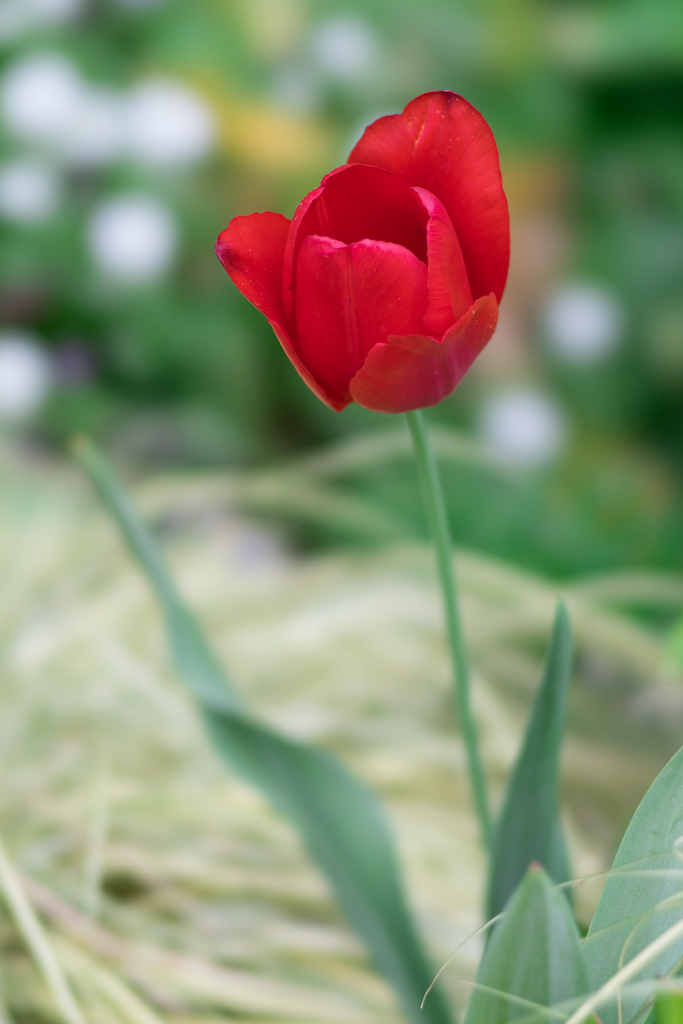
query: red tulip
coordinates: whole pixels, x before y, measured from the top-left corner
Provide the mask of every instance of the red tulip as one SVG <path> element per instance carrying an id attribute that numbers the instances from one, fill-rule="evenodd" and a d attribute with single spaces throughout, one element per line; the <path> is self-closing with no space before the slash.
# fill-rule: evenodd
<path id="1" fill-rule="evenodd" d="M 402 114 L 381 118 L 368 127 L 345 165 L 331 172 L 300 204 L 292 220 L 273 212 L 234 218 L 219 237 L 216 252 L 236 286 L 267 318 L 297 371 L 319 398 L 338 411 L 353 401 L 378 412 L 404 412 L 438 403 L 454 389 L 493 334 L 509 263 L 509 220 L 495 140 L 484 118 L 462 97 L 443 91 L 424 94 L 409 103 Z"/>

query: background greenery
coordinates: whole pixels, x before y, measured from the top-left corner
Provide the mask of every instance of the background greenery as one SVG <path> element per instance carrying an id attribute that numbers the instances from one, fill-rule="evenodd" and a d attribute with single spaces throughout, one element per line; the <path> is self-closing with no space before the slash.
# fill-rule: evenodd
<path id="1" fill-rule="evenodd" d="M 64 197 L 52 216 L 34 225 L 4 217 L 0 239 L 0 316 L 6 328 L 34 331 L 53 358 L 55 386 L 24 433 L 58 449 L 74 431 L 85 431 L 137 463 L 196 466 L 264 464 L 306 446 L 388 426 L 387 419 L 352 407 L 339 416 L 328 411 L 304 388 L 263 320 L 236 291 L 212 254 L 216 235 L 233 215 L 272 208 L 289 214 L 326 171 L 342 162 L 364 124 L 427 89 L 451 88 L 464 94 L 485 114 L 498 138 L 513 217 L 513 266 L 499 333 L 474 373 L 432 418 L 477 432 L 488 398 L 513 385 L 545 394 L 564 426 L 565 441 L 535 466 L 516 466 L 510 476 L 461 467 L 447 479 L 455 535 L 462 545 L 565 577 L 618 566 L 680 567 L 683 563 L 683 403 L 683 176 L 683 12 L 677 0 L 425 0 L 419 5 L 407 2 L 326 3 L 321 0 L 174 0 L 71 3 L 43 0 L 44 14 L 4 32 L 3 66 L 35 52 L 59 53 L 71 60 L 89 86 L 122 90 L 151 75 L 179 80 L 203 98 L 214 120 L 214 149 L 191 167 L 148 166 L 122 156 L 88 168 L 50 154 Z M 87 222 L 103 199 L 132 192 L 155 196 L 170 208 L 180 230 L 180 248 L 168 271 L 152 283 L 117 284 L 99 270 L 87 247 Z M 621 326 L 612 349 L 585 360 L 563 357 L 547 338 L 543 309 L 554 289 L 576 280 L 600 289 L 617 307 Z M 422 529 L 414 482 L 403 465 L 347 474 L 341 484 L 392 511 L 408 536 Z M 298 530 L 304 544 L 359 539 L 340 523 L 336 529 Z M 5 161 L 33 151 L 6 123 L 0 145 Z"/>

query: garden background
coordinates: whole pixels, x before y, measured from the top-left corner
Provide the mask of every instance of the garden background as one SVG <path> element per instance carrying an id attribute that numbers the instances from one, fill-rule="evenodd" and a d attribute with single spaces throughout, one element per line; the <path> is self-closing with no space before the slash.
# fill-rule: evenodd
<path id="1" fill-rule="evenodd" d="M 447 669 L 414 469 L 403 423 L 353 406 L 333 415 L 301 383 L 262 317 L 237 293 L 212 252 L 217 234 L 234 215 L 269 209 L 286 213 L 346 156 L 366 124 L 429 89 L 450 88 L 466 96 L 486 117 L 498 140 L 512 219 L 512 270 L 496 335 L 461 387 L 431 415 L 456 545 L 463 550 L 462 587 L 493 789 L 514 756 L 559 590 L 567 598 L 580 650 L 563 784 L 576 874 L 604 868 L 639 797 L 683 735 L 678 621 L 683 603 L 683 9 L 677 0 L 367 0 L 361 5 L 292 0 L 1 0 L 0 9 L 0 330 L 2 725 L 0 831 L 50 929 L 88 1018 L 101 1022 L 210 1019 L 391 1020 L 396 1011 L 287 827 L 216 763 L 170 672 L 152 602 L 67 455 L 71 436 L 88 433 L 113 457 L 164 540 L 183 589 L 260 715 L 336 751 L 384 796 L 395 822 L 412 898 L 437 965 L 479 923 L 481 867 L 447 696 Z M 54 1003 L 8 916 L 3 923 L 0 970 L 7 1015 L 22 1024 L 54 1019 Z M 462 976 L 476 965 L 476 942 L 455 963 Z M 466 999 L 454 976 L 448 982 L 455 1002 Z M 596 899 L 586 886 L 586 920 Z"/>

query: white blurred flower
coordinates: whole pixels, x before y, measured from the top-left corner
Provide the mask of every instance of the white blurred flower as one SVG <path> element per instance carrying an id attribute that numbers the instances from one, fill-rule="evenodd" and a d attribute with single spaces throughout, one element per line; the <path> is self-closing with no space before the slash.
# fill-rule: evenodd
<path id="1" fill-rule="evenodd" d="M 176 252 L 178 241 L 176 224 L 168 208 L 154 198 L 138 195 L 125 195 L 105 201 L 92 215 L 87 230 L 89 247 L 96 264 L 106 276 L 124 283 L 150 281 L 159 277 L 167 270 Z"/>
<path id="2" fill-rule="evenodd" d="M 78 115 L 82 94 L 82 84 L 76 67 L 63 56 L 53 53 L 34 53 L 23 57 L 11 64 L 4 74 L 0 83 L 0 105 L 8 128 L 19 137 L 29 141 L 59 145 Z"/>
<path id="3" fill-rule="evenodd" d="M 49 165 L 41 161 L 30 159 L 17 159 L 0 164 L 0 214 L 10 220 L 22 223 L 38 223 L 47 219 L 55 212 L 60 202 L 61 192 L 60 182 L 54 169 Z"/>
<path id="4" fill-rule="evenodd" d="M 168 79 L 152 79 L 139 83 L 130 93 L 126 111 L 128 145 L 131 155 L 142 163 L 155 166 L 186 165 L 203 157 L 210 149 L 214 141 L 215 127 L 212 113 L 202 98 L 182 83 Z"/>
<path id="5" fill-rule="evenodd" d="M 28 418 L 35 412 L 46 396 L 50 386 L 51 378 L 50 362 L 46 352 L 37 340 L 30 335 L 20 331 L 1 331 L 0 336 L 0 418 L 9 421 L 20 421 Z"/>
<path id="6" fill-rule="evenodd" d="M 22 33 L 28 26 L 25 9 L 21 5 L 19 0 L 3 0 L 0 3 L 0 42 L 7 42 L 12 40 Z"/>
<path id="7" fill-rule="evenodd" d="M 314 61 L 321 71 L 330 77 L 343 81 L 354 81 L 366 76 L 376 63 L 379 53 L 379 46 L 375 32 L 367 22 L 352 16 L 336 16 L 323 21 L 315 30 L 311 38 L 311 52 Z"/>
<path id="8" fill-rule="evenodd" d="M 84 7 L 84 0 L 0 0 L 0 41 L 8 41 L 17 37 L 23 33 L 38 27 L 62 24 L 77 16 Z"/>
<path id="9" fill-rule="evenodd" d="M 59 24 L 67 22 L 77 16 L 85 8 L 85 0 L 22 0 L 22 2 L 31 12 L 32 19 L 35 24 Z"/>
<path id="10" fill-rule="evenodd" d="M 499 391 L 487 397 L 480 412 L 480 432 L 485 443 L 501 458 L 508 463 L 528 468 L 548 462 L 562 450 L 567 436 L 567 424 L 564 414 L 556 402 L 549 396 L 532 388 L 516 387 Z"/>
<path id="11" fill-rule="evenodd" d="M 58 53 L 32 53 L 11 64 L 0 81 L 0 106 L 10 132 L 26 141 L 49 147 L 55 155 L 76 167 L 94 167 L 103 165 L 125 154 L 147 167 L 183 166 L 198 160 L 210 150 L 215 140 L 215 123 L 212 113 L 200 95 L 180 82 L 161 78 L 148 79 L 133 87 L 127 96 L 121 96 L 109 89 L 91 86 L 82 80 L 75 65 Z"/>
<path id="12" fill-rule="evenodd" d="M 625 318 L 623 307 L 615 296 L 599 286 L 587 284 L 572 284 L 560 288 L 551 295 L 546 305 L 543 318 L 548 345 L 555 353 L 568 361 L 579 363 L 595 362 L 606 357 L 614 351 L 624 328 Z"/>
<path id="13" fill-rule="evenodd" d="M 104 165 L 122 154 L 124 142 L 124 105 L 122 99 L 112 90 L 101 88 L 83 88 L 75 115 L 62 138 L 60 148 L 63 155 L 70 164 L 77 167 L 94 167 Z"/>

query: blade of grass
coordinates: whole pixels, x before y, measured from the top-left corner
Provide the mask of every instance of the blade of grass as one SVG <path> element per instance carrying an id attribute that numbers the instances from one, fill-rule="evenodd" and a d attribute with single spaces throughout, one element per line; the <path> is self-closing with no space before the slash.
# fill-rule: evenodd
<path id="1" fill-rule="evenodd" d="M 652 969 L 652 965 L 660 960 L 664 954 L 673 949 L 678 949 L 683 935 L 683 920 L 678 920 L 675 924 L 660 934 L 625 965 L 608 978 L 600 988 L 591 994 L 567 1020 L 565 1024 L 583 1024 L 592 1012 L 600 1008 L 601 1022 L 608 1016 L 606 1009 L 613 1010 L 615 1015 L 619 1013 L 619 996 L 623 989 L 627 999 L 624 998 L 620 1017 L 625 1023 L 638 1019 L 630 1015 L 625 1007 L 627 1002 L 636 1007 L 651 999 L 651 992 L 643 1001 L 642 994 L 642 986 L 637 986 L 641 991 L 640 996 L 634 996 L 630 993 L 626 983 L 638 977 L 649 977 L 652 982 L 650 988 L 656 991 L 659 984 L 658 973 Z"/>
<path id="2" fill-rule="evenodd" d="M 53 996 L 60 1013 L 66 1024 L 86 1024 L 64 974 L 44 931 L 22 887 L 2 844 L 0 842 L 0 889 L 9 910 L 27 946 L 34 958 Z"/>
<path id="3" fill-rule="evenodd" d="M 558 606 L 542 680 L 538 689 L 519 756 L 509 780 L 502 810 L 495 831 L 492 853 L 487 904 L 487 917 L 493 917 L 500 913 L 533 861 L 540 863 L 556 883 L 563 883 L 570 877 L 564 840 L 560 823 L 558 790 L 560 754 L 565 724 L 568 693 L 571 679 L 573 648 L 570 621 L 562 602 Z"/>
<path id="4" fill-rule="evenodd" d="M 107 762 L 101 757 L 95 775 L 92 797 L 92 810 L 88 829 L 83 884 L 83 910 L 91 920 L 95 921 L 98 915 L 104 854 L 108 828 L 109 794 L 109 783 Z"/>
<path id="5" fill-rule="evenodd" d="M 164 1024 L 163 1018 L 158 1015 L 116 975 L 104 967 L 90 956 L 61 936 L 59 943 L 60 956 L 75 981 L 86 981 L 99 991 L 123 1019 L 130 1024 Z"/>
<path id="6" fill-rule="evenodd" d="M 264 793 L 276 809 L 294 824 L 312 857 L 327 876 L 342 911 L 365 942 L 375 962 L 393 986 L 407 1016 L 415 1021 L 445 1024 L 452 1018 L 439 992 L 425 1015 L 419 1005 L 432 975 L 406 903 L 392 841 L 382 810 L 374 795 L 330 755 L 304 743 L 293 741 L 258 723 L 246 711 L 196 623 L 178 595 L 150 532 L 138 517 L 106 461 L 90 442 L 80 439 L 73 449 L 155 592 L 162 609 L 175 668 L 195 698 L 215 747 L 232 769 Z"/>

